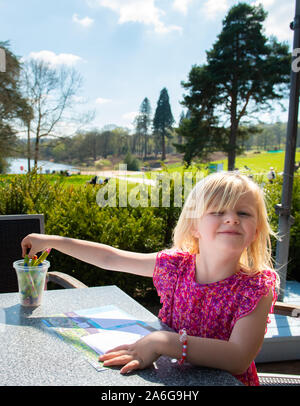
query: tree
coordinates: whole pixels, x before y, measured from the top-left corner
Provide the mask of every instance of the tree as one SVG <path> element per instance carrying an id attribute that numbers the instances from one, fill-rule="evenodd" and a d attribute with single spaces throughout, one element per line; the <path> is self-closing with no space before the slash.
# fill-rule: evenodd
<path id="1" fill-rule="evenodd" d="M 169 96 L 166 88 L 163 88 L 160 93 L 160 96 L 157 105 L 153 122 L 153 129 L 158 141 L 161 147 L 162 155 L 162 160 L 166 160 L 165 143 L 165 137 L 171 138 L 170 137 L 168 130 L 171 129 L 172 125 L 175 121 L 172 114 L 170 105 L 169 100 Z"/>
<path id="2" fill-rule="evenodd" d="M 228 170 L 233 170 L 235 166 L 235 160 L 238 144 L 239 127 L 246 116 L 266 108 L 271 109 L 270 101 L 283 99 L 289 82 L 290 70 L 290 57 L 287 44 L 277 42 L 274 37 L 267 39 L 263 33 L 263 23 L 267 15 L 261 6 L 250 6 L 244 2 L 232 7 L 223 22 L 223 29 L 212 48 L 207 54 L 207 63 L 202 69 L 206 68 L 208 76 L 211 80 L 211 91 L 214 101 L 213 114 L 223 116 L 224 122 L 229 119 L 230 124 L 227 141 L 223 146 L 228 155 Z M 195 71 L 200 68 L 194 65 L 189 75 L 190 82 L 185 85 L 192 90 L 191 98 L 195 98 L 198 92 L 192 88 L 197 88 L 197 84 L 193 81 L 198 79 Z M 204 104 L 200 94 L 199 99 L 193 103 Z"/>
<path id="3" fill-rule="evenodd" d="M 224 142 L 224 138 L 226 135 L 226 129 L 221 127 L 213 126 L 207 121 L 201 121 L 197 115 L 194 115 L 189 118 L 182 118 L 180 125 L 176 130 L 176 134 L 178 135 L 178 139 L 185 139 L 185 144 L 173 143 L 177 150 L 177 151 L 184 154 L 183 159 L 187 166 L 191 165 L 193 159 L 197 157 L 204 162 L 208 160 L 212 152 L 220 150 L 220 148 Z"/>
<path id="4" fill-rule="evenodd" d="M 188 167 L 196 156 L 205 162 L 211 153 L 224 148 L 224 138 L 226 138 L 226 129 L 219 126 L 219 120 L 214 110 L 217 99 L 213 78 L 206 66 L 193 66 L 186 83 L 182 82 L 182 86 L 190 92 L 185 95 L 182 104 L 186 106 L 188 110 L 184 118 L 181 118 L 179 126 L 176 130 L 179 140 L 185 139 L 185 143 L 174 144 L 176 148 L 179 152 L 184 154 L 183 159 Z"/>
<path id="5" fill-rule="evenodd" d="M 149 128 L 151 123 L 151 107 L 149 99 L 146 97 L 143 101 L 140 107 L 140 111 L 135 120 L 136 128 L 136 132 L 141 140 L 140 144 L 142 144 L 141 147 L 141 155 L 145 158 L 147 157 L 148 149 L 149 132 Z"/>
<path id="6" fill-rule="evenodd" d="M 6 56 L 6 67 L 5 72 L 0 72 L 0 172 L 4 170 L 6 166 L 5 158 L 9 156 L 13 150 L 15 143 L 15 137 L 16 131 L 14 128 L 17 120 L 27 120 L 28 117 L 31 117 L 31 110 L 26 101 L 21 95 L 19 78 L 20 76 L 21 65 L 17 57 L 9 50 L 9 41 L 0 42 L 0 48 L 4 49 Z"/>
<path id="7" fill-rule="evenodd" d="M 34 161 L 36 166 L 38 162 L 40 141 L 42 137 L 51 136 L 55 135 L 59 128 L 59 124 L 66 124 L 74 123 L 75 119 L 74 106 L 74 97 L 78 92 L 81 87 L 82 79 L 80 75 L 75 69 L 63 66 L 54 69 L 51 65 L 39 60 L 32 59 L 24 64 L 22 81 L 23 85 L 23 93 L 29 102 L 33 112 L 33 116 L 26 123 L 28 138 L 28 145 L 30 145 L 30 135 L 34 134 L 35 138 Z M 91 118 L 86 116 L 86 122 Z M 28 159 L 30 163 L 30 155 Z M 30 153 L 30 148 L 27 152 Z"/>

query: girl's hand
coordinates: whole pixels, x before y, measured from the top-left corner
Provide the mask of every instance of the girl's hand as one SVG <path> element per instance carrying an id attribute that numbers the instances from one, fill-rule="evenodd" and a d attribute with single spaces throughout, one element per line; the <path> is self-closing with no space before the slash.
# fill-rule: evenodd
<path id="1" fill-rule="evenodd" d="M 133 370 L 138 369 L 143 369 L 151 366 L 154 361 L 161 355 L 158 350 L 160 341 L 160 331 L 151 333 L 135 342 L 134 344 L 124 345 L 119 346 L 108 351 L 103 355 L 99 357 L 99 361 L 104 362 L 104 366 L 109 366 L 124 365 L 120 372 L 121 373 L 127 373 Z"/>
<path id="2" fill-rule="evenodd" d="M 23 239 L 21 243 L 22 251 L 23 258 L 26 254 L 28 249 L 30 249 L 30 251 L 28 254 L 29 258 L 31 258 L 37 253 L 45 250 L 49 248 L 53 248 L 51 246 L 50 240 L 50 236 L 43 234 L 42 234 L 33 233 L 28 235 Z"/>

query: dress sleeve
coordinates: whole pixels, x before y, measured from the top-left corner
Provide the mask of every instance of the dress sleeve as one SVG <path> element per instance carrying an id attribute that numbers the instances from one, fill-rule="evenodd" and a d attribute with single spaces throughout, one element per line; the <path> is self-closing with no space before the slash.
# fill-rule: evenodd
<path id="1" fill-rule="evenodd" d="M 252 312 L 256 307 L 261 298 L 268 295 L 271 288 L 271 290 L 273 295 L 271 307 L 269 313 L 273 313 L 274 305 L 277 299 L 276 285 L 277 277 L 275 272 L 270 270 L 266 270 L 262 272 L 257 276 L 246 278 L 243 287 L 237 292 L 236 299 L 238 306 L 237 310 L 234 317 L 232 321 L 231 328 L 233 328 L 235 323 L 241 318 L 246 316 Z M 271 322 L 268 316 L 267 323 Z"/>
<path id="2" fill-rule="evenodd" d="M 153 283 L 160 297 L 160 301 L 163 306 L 159 313 L 159 316 L 162 321 L 170 326 L 171 322 L 173 301 L 174 291 L 175 291 L 178 275 L 181 269 L 181 265 L 186 258 L 188 254 L 184 252 L 172 249 L 168 249 L 158 253 L 156 259 L 155 267 L 153 275 Z"/>

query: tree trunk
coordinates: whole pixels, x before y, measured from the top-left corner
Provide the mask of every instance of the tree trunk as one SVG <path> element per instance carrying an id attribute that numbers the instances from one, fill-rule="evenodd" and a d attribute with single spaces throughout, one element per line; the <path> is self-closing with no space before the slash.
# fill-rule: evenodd
<path id="1" fill-rule="evenodd" d="M 28 121 L 27 126 L 27 158 L 28 166 L 27 171 L 30 172 L 31 168 L 30 161 L 31 157 L 30 134 L 30 121 Z"/>
<path id="2" fill-rule="evenodd" d="M 97 159 L 97 139 L 95 134 L 93 137 L 93 156 L 95 162 Z"/>
<path id="3" fill-rule="evenodd" d="M 162 160 L 165 160 L 166 158 L 165 143 L 165 135 L 163 131 L 162 136 Z"/>
<path id="4" fill-rule="evenodd" d="M 145 132 L 144 137 L 144 159 L 148 158 L 147 157 L 147 146 L 148 138 L 147 140 L 147 135 Z"/>
<path id="5" fill-rule="evenodd" d="M 229 140 L 228 157 L 228 171 L 233 171 L 235 168 L 235 160 L 236 156 L 235 147 L 236 143 L 237 127 L 231 125 L 230 132 Z"/>
<path id="6" fill-rule="evenodd" d="M 39 150 L 39 137 L 36 137 L 35 146 L 34 161 L 34 166 L 36 169 L 38 164 Z"/>
<path id="7" fill-rule="evenodd" d="M 237 133 L 238 129 L 237 110 L 237 97 L 233 95 L 231 103 L 231 122 L 229 139 L 228 152 L 228 171 L 232 171 L 235 169 L 236 147 Z"/>

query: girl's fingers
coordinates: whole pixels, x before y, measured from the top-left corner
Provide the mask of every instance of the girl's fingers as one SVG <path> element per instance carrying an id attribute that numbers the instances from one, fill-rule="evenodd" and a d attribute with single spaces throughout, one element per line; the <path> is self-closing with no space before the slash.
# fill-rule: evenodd
<path id="1" fill-rule="evenodd" d="M 23 243 L 22 241 L 21 245 L 22 249 L 22 256 L 24 257 L 26 254 L 28 249 L 31 249 L 31 245 L 27 243 Z"/>
<path id="2" fill-rule="evenodd" d="M 106 359 L 101 358 L 101 361 L 103 361 L 103 365 L 105 366 L 109 366 L 124 365 L 131 361 L 132 361 L 132 356 L 128 354 L 116 355 L 115 353 L 115 356 L 110 358 L 106 358 Z"/>
<path id="3" fill-rule="evenodd" d="M 106 352 L 104 355 L 112 352 L 116 352 L 122 350 L 127 350 L 129 349 L 129 345 L 127 344 L 128 345 L 124 344 L 126 345 L 121 345 L 111 349 L 107 351 Z"/>
<path id="4" fill-rule="evenodd" d="M 110 360 L 115 358 L 125 356 L 129 356 L 129 352 L 125 349 L 124 350 L 120 350 L 116 351 L 111 350 L 100 356 L 99 355 L 99 360 L 102 361 Z"/>
<path id="5" fill-rule="evenodd" d="M 113 366 L 124 365 L 120 372 L 121 374 L 127 373 L 133 370 L 141 368 L 141 360 L 137 359 L 134 359 L 132 354 L 128 349 L 129 345 L 122 345 L 106 352 L 104 355 L 99 356 L 99 361 L 102 361 L 104 366 Z"/>
<path id="6" fill-rule="evenodd" d="M 132 360 L 132 361 L 127 363 L 120 371 L 122 374 L 131 372 L 132 370 L 139 369 L 140 367 L 140 361 L 138 360 Z"/>

